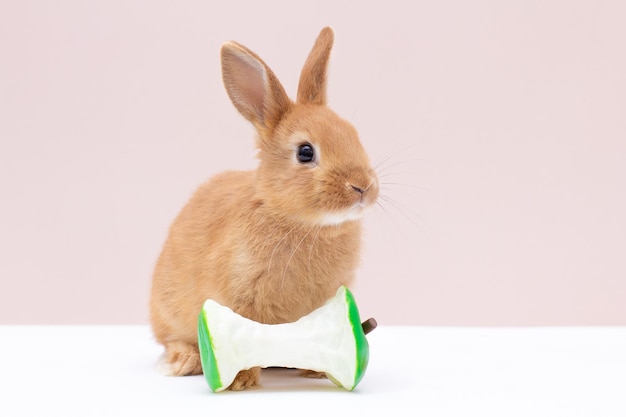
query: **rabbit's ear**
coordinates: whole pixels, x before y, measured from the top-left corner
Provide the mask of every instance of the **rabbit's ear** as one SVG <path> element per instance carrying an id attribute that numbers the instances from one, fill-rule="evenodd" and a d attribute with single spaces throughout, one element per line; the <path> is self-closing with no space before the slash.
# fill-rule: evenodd
<path id="1" fill-rule="evenodd" d="M 330 27 L 325 27 L 320 33 L 306 61 L 302 70 L 299 82 L 297 97 L 298 103 L 305 103 L 321 105 L 326 105 L 327 70 L 330 54 L 334 40 L 334 33 Z"/>
<path id="2" fill-rule="evenodd" d="M 227 92 L 234 105 L 245 118 L 254 124 L 260 133 L 269 133 L 279 122 L 282 117 L 293 105 L 277 78 L 268 66 L 254 53 L 245 47 L 235 42 L 228 42 L 221 47 L 221 60 L 223 81 Z"/>

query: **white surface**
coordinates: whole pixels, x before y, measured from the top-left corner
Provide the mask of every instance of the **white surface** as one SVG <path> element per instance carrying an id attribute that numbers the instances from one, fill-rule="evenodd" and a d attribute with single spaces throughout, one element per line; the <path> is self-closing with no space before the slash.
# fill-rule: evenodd
<path id="1" fill-rule="evenodd" d="M 102 416 L 236 416 L 247 412 L 256 415 L 356 415 L 367 411 L 369 415 L 460 416 L 546 416 L 626 417 L 626 328 L 458 328 L 380 327 L 370 334 L 370 364 L 363 380 L 354 392 L 347 392 L 328 381 L 301 378 L 286 370 L 265 370 L 262 376 L 262 387 L 253 391 L 211 393 L 202 376 L 178 378 L 159 375 L 154 368 L 162 349 L 152 340 L 149 329 L 144 326 L 55 326 L 2 326 L 0 330 L 0 416 Z"/>

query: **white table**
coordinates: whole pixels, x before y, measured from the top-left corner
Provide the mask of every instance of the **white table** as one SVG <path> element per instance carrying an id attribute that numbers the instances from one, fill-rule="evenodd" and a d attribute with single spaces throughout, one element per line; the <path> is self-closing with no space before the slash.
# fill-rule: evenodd
<path id="1" fill-rule="evenodd" d="M 398 415 L 427 416 L 548 416 L 626 417 L 626 328 L 468 328 L 380 327 L 370 334 L 370 363 L 364 378 L 353 393 L 334 386 L 330 381 L 300 378 L 292 370 L 264 370 L 260 388 L 251 391 L 211 393 L 202 376 L 177 378 L 161 376 L 154 367 L 161 352 L 147 326 L 0 326 L 0 416 L 216 416 L 263 415 L 292 416 L 309 415 L 350 416 L 362 414 L 390 417 Z"/>

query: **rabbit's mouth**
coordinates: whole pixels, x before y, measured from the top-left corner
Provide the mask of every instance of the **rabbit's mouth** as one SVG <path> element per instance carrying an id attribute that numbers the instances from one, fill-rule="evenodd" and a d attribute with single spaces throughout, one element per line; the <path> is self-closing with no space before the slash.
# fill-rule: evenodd
<path id="1" fill-rule="evenodd" d="M 367 206 L 364 202 L 359 201 L 352 206 L 348 209 L 339 211 L 331 212 L 324 214 L 320 220 L 320 223 L 325 226 L 339 225 L 346 222 L 351 221 L 359 220 L 362 216 Z"/>
<path id="2" fill-rule="evenodd" d="M 328 211 L 321 216 L 320 223 L 323 225 L 339 225 L 345 222 L 359 220 L 368 207 L 372 206 L 375 202 L 378 196 L 378 184 L 374 177 L 366 187 L 361 188 L 350 182 L 345 183 L 345 190 L 350 190 L 350 194 L 346 196 L 346 205 L 342 208 L 338 208 Z"/>

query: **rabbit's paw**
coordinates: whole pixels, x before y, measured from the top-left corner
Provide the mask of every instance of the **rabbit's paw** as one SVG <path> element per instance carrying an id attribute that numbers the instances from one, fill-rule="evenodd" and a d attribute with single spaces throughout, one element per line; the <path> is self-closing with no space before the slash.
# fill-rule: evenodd
<path id="1" fill-rule="evenodd" d="M 255 387 L 259 383 L 260 375 L 260 367 L 256 367 L 247 370 L 243 370 L 239 372 L 233 382 L 228 389 L 235 391 L 240 391 Z"/>
<path id="2" fill-rule="evenodd" d="M 321 372 L 310 370 L 300 369 L 299 371 L 299 375 L 307 378 L 318 379 L 322 379 L 327 377 L 325 372 Z"/>
<path id="3" fill-rule="evenodd" d="M 202 369 L 201 362 L 197 346 L 182 342 L 171 342 L 166 344 L 165 360 L 167 369 L 165 371 L 168 375 L 177 376 L 195 375 L 202 374 Z"/>

